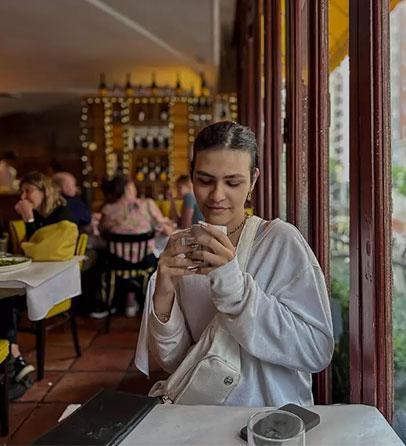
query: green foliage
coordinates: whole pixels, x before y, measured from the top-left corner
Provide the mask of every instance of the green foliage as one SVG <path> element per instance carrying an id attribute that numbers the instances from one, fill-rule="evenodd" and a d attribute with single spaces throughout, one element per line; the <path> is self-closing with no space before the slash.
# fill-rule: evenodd
<path id="1" fill-rule="evenodd" d="M 405 167 L 398 165 L 393 165 L 392 168 L 392 181 L 393 189 L 398 193 L 403 196 L 406 196 L 406 167 Z"/>

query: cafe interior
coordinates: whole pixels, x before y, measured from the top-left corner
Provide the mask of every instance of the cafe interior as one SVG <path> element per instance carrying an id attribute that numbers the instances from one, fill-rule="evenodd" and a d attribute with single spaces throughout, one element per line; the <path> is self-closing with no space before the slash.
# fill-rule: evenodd
<path id="1" fill-rule="evenodd" d="M 0 444 L 244 445 L 275 444 L 296 445 L 402 445 L 406 440 L 406 0 L 33 0 L 26 2 L 0 1 L 0 325 Z M 163 344 L 178 304 L 159 314 L 157 288 L 163 281 L 167 251 L 181 230 L 196 240 L 199 229 L 214 234 L 209 223 L 226 225 L 198 210 L 204 184 L 194 162 L 217 151 L 231 157 L 216 169 L 230 173 L 235 159 L 248 149 L 216 142 L 199 152 L 207 125 L 236 127 L 238 123 L 252 130 L 258 152 L 255 188 L 248 193 L 243 222 L 226 228 L 216 239 L 230 245 L 240 264 L 231 282 L 241 275 L 247 295 L 251 281 L 264 300 L 276 301 L 277 323 L 269 321 L 259 349 L 247 347 L 256 342 L 255 332 L 266 318 L 248 307 L 250 329 L 241 343 L 231 328 L 232 346 L 238 350 L 239 375 L 222 371 L 220 391 L 210 383 L 219 376 L 216 363 L 231 363 L 223 337 L 221 354 L 214 352 L 205 366 L 202 361 L 182 371 L 203 339 L 195 336 L 184 360 L 175 367 L 161 359 L 147 337 L 156 329 Z M 313 357 L 323 356 L 324 340 L 315 335 L 318 317 L 290 308 L 289 299 L 301 302 L 309 284 L 283 295 L 283 287 L 268 293 L 254 271 L 241 267 L 240 254 L 248 226 L 264 220 L 283 223 L 306 248 L 326 290 L 322 314 L 330 331 L 330 356 L 321 367 L 302 365 L 302 335 L 313 339 Z M 219 272 L 234 262 L 230 260 L 206 273 L 220 324 L 240 323 L 213 298 L 215 288 L 228 274 Z M 53 218 L 42 209 L 52 201 L 69 210 L 70 217 Z M 290 250 L 282 250 L 273 269 L 291 269 Z M 205 319 L 197 302 L 188 305 L 194 322 Z M 257 269 L 273 263 L 275 240 Z M 261 371 L 260 383 L 246 373 L 249 366 Z M 248 250 L 254 257 L 261 248 L 252 237 Z M 289 393 L 285 387 L 288 373 L 296 391 Z M 218 333 L 228 330 L 212 330 L 212 350 Z M 264 395 L 268 379 L 274 396 Z M 172 399 L 171 392 L 176 385 L 183 389 Z M 304 301 L 305 310 L 311 313 L 313 302 Z M 184 330 L 193 332 L 185 315 Z M 229 400 L 218 395 L 226 389 Z M 310 391 L 307 400 L 300 386 Z M 120 210 L 125 196 L 126 212 Z"/>

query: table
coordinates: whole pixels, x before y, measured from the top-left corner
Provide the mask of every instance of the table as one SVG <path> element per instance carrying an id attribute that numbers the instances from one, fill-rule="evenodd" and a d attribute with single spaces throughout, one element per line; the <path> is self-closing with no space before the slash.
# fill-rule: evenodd
<path id="1" fill-rule="evenodd" d="M 33 262 L 25 269 L 13 272 L 4 273 L 0 273 L 0 288 L 15 289 L 17 293 L 22 290 L 26 292 L 28 315 L 30 320 L 35 321 L 43 319 L 51 308 L 58 303 L 70 297 L 74 297 L 81 294 L 81 280 L 79 262 L 85 257 L 81 256 L 74 256 L 74 258 L 68 261 L 61 261 Z"/>
<path id="2" fill-rule="evenodd" d="M 261 409 L 246 407 L 205 406 L 157 405 L 141 422 L 120 444 L 120 446 L 132 446 L 136 444 L 149 445 L 189 445 L 243 446 L 247 444 L 238 437 L 240 428 L 247 424 L 248 416 Z M 363 405 L 333 405 L 331 406 L 316 406 L 309 408 L 320 415 L 321 419 L 320 425 L 316 427 L 306 434 L 306 446 L 316 445 L 325 446 L 349 446 L 404 445 L 382 415 L 375 407 Z"/>

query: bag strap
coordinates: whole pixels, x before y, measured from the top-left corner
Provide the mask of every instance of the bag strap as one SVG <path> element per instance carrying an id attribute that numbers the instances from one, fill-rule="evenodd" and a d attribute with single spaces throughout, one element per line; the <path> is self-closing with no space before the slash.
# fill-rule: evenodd
<path id="1" fill-rule="evenodd" d="M 241 235 L 237 248 L 237 256 L 240 267 L 243 272 L 245 272 L 250 257 L 254 239 L 257 233 L 258 229 L 260 225 L 264 220 L 257 216 L 251 216 L 246 222 Z"/>

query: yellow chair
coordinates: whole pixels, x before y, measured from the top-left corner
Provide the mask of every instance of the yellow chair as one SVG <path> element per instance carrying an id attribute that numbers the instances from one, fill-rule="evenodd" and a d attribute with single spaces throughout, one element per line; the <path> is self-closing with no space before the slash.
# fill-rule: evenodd
<path id="1" fill-rule="evenodd" d="M 35 325 L 36 337 L 37 376 L 37 380 L 41 380 L 44 376 L 45 354 L 45 349 L 46 331 L 51 329 L 65 322 L 69 319 L 70 321 L 73 340 L 77 357 L 81 357 L 81 352 L 78 335 L 76 317 L 74 305 L 72 305 L 72 298 L 68 298 L 51 308 L 43 320 L 36 321 Z M 76 246 L 75 255 L 85 255 L 88 239 L 88 234 L 80 234 Z M 46 326 L 45 321 L 57 315 L 68 315 L 65 319 L 54 324 Z M 83 263 L 81 262 L 81 267 Z"/>
<path id="2" fill-rule="evenodd" d="M 7 365 L 7 359 L 9 355 L 9 342 L 5 340 L 0 339 L 0 436 L 4 436 L 8 435 L 9 425 L 8 412 L 9 414 L 8 386 Z"/>
<path id="3" fill-rule="evenodd" d="M 59 323 L 53 324 L 46 327 L 44 321 L 55 316 L 69 313 L 69 317 L 71 325 L 72 334 L 75 350 L 79 358 L 81 354 L 77 330 L 77 326 L 74 309 L 72 305 L 72 299 L 68 298 L 63 301 L 55 305 L 47 314 L 43 320 L 35 321 L 36 346 L 37 366 L 37 380 L 41 380 L 44 375 L 45 351 L 45 347 L 46 331 L 61 324 Z M 11 245 L 14 253 L 21 253 L 20 245 L 25 236 L 25 225 L 23 220 L 14 220 L 9 222 Z M 86 251 L 88 236 L 87 234 L 80 234 L 76 246 L 75 255 L 84 255 Z M 66 319 L 61 322 L 65 322 Z"/>
<path id="4" fill-rule="evenodd" d="M 161 211 L 164 217 L 170 217 L 170 201 L 168 200 L 156 200 L 157 205 Z M 183 201 L 179 199 L 175 199 L 175 204 L 177 211 L 177 212 L 179 216 L 182 210 Z"/>
<path id="5" fill-rule="evenodd" d="M 23 220 L 12 220 L 9 222 L 10 244 L 12 253 L 17 254 L 22 254 L 21 243 L 24 238 L 26 233 L 25 224 Z"/>

